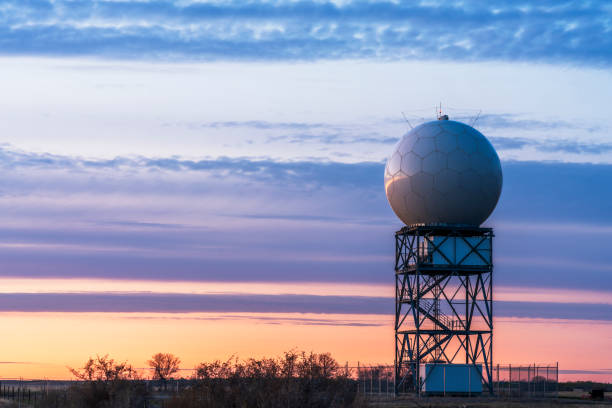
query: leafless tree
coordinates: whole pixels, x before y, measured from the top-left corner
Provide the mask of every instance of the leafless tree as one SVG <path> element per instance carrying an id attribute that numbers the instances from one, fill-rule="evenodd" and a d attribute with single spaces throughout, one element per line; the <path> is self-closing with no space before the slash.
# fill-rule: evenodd
<path id="1" fill-rule="evenodd" d="M 71 407 L 75 406 L 82 407 L 141 407 L 146 398 L 147 391 L 136 370 L 126 362 L 117 362 L 106 355 L 89 359 L 81 369 L 69 368 L 70 372 L 80 381 L 72 385 L 68 393 L 72 397 L 69 402 L 64 394 L 63 405 L 58 405 L 58 400 L 49 399 L 49 395 L 45 395 L 46 400 L 41 402 L 40 407 Z"/>
<path id="2" fill-rule="evenodd" d="M 94 359 L 90 357 L 82 369 L 69 368 L 70 372 L 78 379 L 82 381 L 96 381 L 107 382 L 138 379 L 138 375 L 134 368 L 126 362 L 115 362 L 115 360 L 106 355 L 102 357 L 98 356 Z"/>
<path id="3" fill-rule="evenodd" d="M 320 376 L 324 378 L 330 378 L 334 376 L 337 372 L 339 368 L 339 365 L 336 360 L 332 357 L 330 353 L 322 353 L 317 355 L 317 365 L 320 371 Z"/>
<path id="4" fill-rule="evenodd" d="M 180 359 L 172 354 L 168 353 L 157 353 L 148 361 L 148 365 L 154 370 L 153 378 L 160 380 L 164 383 L 164 388 L 166 388 L 167 380 L 175 373 L 179 371 Z"/>

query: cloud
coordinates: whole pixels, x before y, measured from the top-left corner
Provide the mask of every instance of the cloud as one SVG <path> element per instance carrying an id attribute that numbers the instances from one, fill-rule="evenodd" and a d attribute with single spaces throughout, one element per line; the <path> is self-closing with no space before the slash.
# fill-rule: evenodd
<path id="1" fill-rule="evenodd" d="M 546 120 L 526 118 L 520 115 L 503 113 L 478 115 L 476 111 L 466 115 L 466 110 L 447 108 L 453 119 L 473 124 L 483 131 L 495 147 L 501 151 L 529 148 L 544 153 L 560 153 L 602 155 L 612 151 L 612 143 L 592 139 L 605 134 L 607 128 L 600 124 L 585 124 L 555 119 Z M 179 122 L 162 126 L 179 126 L 194 130 L 209 129 L 237 129 L 252 137 L 258 138 L 258 143 L 314 144 L 321 146 L 340 146 L 352 144 L 391 145 L 396 144 L 400 138 L 388 136 L 384 129 L 389 124 L 403 124 L 404 120 L 388 119 L 377 123 L 355 125 L 351 124 L 314 122 L 227 121 L 223 122 Z M 529 133 L 535 137 L 516 137 L 504 136 L 510 132 L 524 134 Z M 430 120 L 425 118 L 412 119 L 411 126 L 415 126 Z M 552 132 L 556 137 L 550 138 Z M 542 138 L 542 133 L 548 137 Z"/>
<path id="2" fill-rule="evenodd" d="M 531 140 L 522 138 L 502 137 L 497 137 L 493 136 L 488 138 L 493 145 L 497 150 L 510 150 L 521 149 L 528 146 L 531 146 L 535 143 Z"/>
<path id="3" fill-rule="evenodd" d="M 168 122 L 163 126 L 186 126 L 192 128 L 241 128 L 267 130 L 274 129 L 306 130 L 322 128 L 329 128 L 330 124 L 324 123 L 288 122 L 274 122 L 266 121 L 253 120 L 249 121 L 226 121 L 204 122 L 198 123 L 194 122 L 169 124 Z"/>
<path id="4" fill-rule="evenodd" d="M 125 319 L 138 320 L 185 320 L 208 321 L 235 320 L 245 320 L 274 325 L 285 324 L 312 326 L 332 326 L 355 327 L 368 327 L 385 326 L 389 323 L 380 319 L 374 322 L 365 320 L 358 317 L 352 318 L 347 318 L 346 315 L 340 318 L 336 316 L 332 318 L 327 318 L 323 316 L 318 318 L 285 317 L 278 315 L 273 315 L 260 314 L 256 315 L 244 314 L 232 314 L 222 313 L 224 314 L 202 316 L 191 314 L 188 315 L 178 314 L 171 316 L 163 315 L 143 316 L 139 315 L 129 316 L 121 316 Z"/>
<path id="5" fill-rule="evenodd" d="M 607 375 L 612 374 L 612 369 L 600 369 L 590 370 L 568 369 L 559 369 L 559 374 L 576 374 L 603 375 Z"/>
<path id="6" fill-rule="evenodd" d="M 39 154 L 14 150 L 6 147 L 0 147 L 0 169 L 26 170 L 24 169 L 84 171 L 107 170 L 127 171 L 131 170 L 158 170 L 174 172 L 181 172 L 191 171 L 215 175 L 231 173 L 230 176 L 240 176 L 262 181 L 276 180 L 283 181 L 298 180 L 303 183 L 305 177 L 312 181 L 322 182 L 326 184 L 353 185 L 357 183 L 361 185 L 369 185 L 378 182 L 382 173 L 381 164 L 373 162 L 364 162 L 357 165 L 336 162 L 320 161 L 298 161 L 282 162 L 266 158 L 255 159 L 249 158 L 231 158 L 225 157 L 195 160 L 184 159 L 175 157 L 158 158 L 138 157 L 119 157 L 108 160 L 101 159 L 97 160 L 43 153 Z"/>
<path id="7" fill-rule="evenodd" d="M 506 161 L 502 163 L 504 178 L 504 186 L 496 214 L 499 218 L 520 219 L 537 224 L 546 221 L 553 221 L 557 224 L 571 220 L 599 225 L 608 225 L 612 220 L 609 214 L 609 203 L 612 198 L 612 190 L 606 180 L 612 176 L 612 166 L 583 163 L 554 163 Z"/>
<path id="8" fill-rule="evenodd" d="M 386 314 L 390 311 L 391 300 L 386 298 L 301 295 L 272 295 L 220 294 L 202 295 L 180 294 L 125 294 L 41 293 L 35 294 L 9 293 L 0 295 L 0 310 L 28 312 L 142 312 L 165 313 L 216 312 L 239 312 L 264 313 L 281 312 L 285 313 Z"/>
<path id="9" fill-rule="evenodd" d="M 583 142 L 575 140 L 555 140 L 551 139 L 545 140 L 538 140 L 522 138 L 500 137 L 493 136 L 488 138 L 497 150 L 519 150 L 525 148 L 532 148 L 541 152 L 550 152 L 580 154 L 588 154 L 601 155 L 612 151 L 612 143 Z"/>
<path id="10" fill-rule="evenodd" d="M 340 145 L 364 143 L 388 145 L 397 143 L 398 138 L 388 136 L 372 130 L 364 129 L 367 125 L 344 124 L 315 122 L 276 122 L 252 120 L 250 121 L 197 122 L 187 122 L 165 123 L 161 126 L 168 127 L 184 127 L 191 130 L 212 129 L 239 129 L 250 135 L 260 135 L 264 140 L 259 143 L 277 143 L 281 142 L 294 144 L 313 143 L 324 145 Z M 279 134 L 279 130 L 284 132 Z"/>
<path id="11" fill-rule="evenodd" d="M 497 301 L 495 304 L 495 315 L 501 317 L 537 318 L 552 319 L 600 320 L 605 321 L 612 321 L 612 305 L 598 304 L 572 304 L 540 302 L 535 303 L 506 301 Z"/>
<path id="12" fill-rule="evenodd" d="M 397 143 L 399 139 L 395 137 L 388 137 L 374 133 L 362 135 L 352 135 L 348 132 L 339 133 L 307 134 L 294 134 L 268 137 L 267 141 L 268 143 L 281 141 L 291 143 L 302 144 L 306 142 L 313 142 L 325 145 L 343 145 L 350 144 L 367 143 L 388 145 Z"/>
<path id="13" fill-rule="evenodd" d="M 606 2 L 574 3 L 540 2 L 536 5 L 524 5 L 506 1 L 445 3 L 443 7 L 436 3 L 416 3 L 361 1 L 337 3 L 308 1 L 250 2 L 232 1 L 211 3 L 150 1 L 103 1 L 95 2 L 49 1 L 25 2 L 13 0 L 4 2 L 1 14 L 0 48 L 5 55 L 85 55 L 120 58 L 180 59 L 195 60 L 306 60 L 352 58 L 406 59 L 540 61 L 608 66 L 612 60 L 609 50 L 612 46 L 609 31 L 610 10 Z"/>
<path id="14" fill-rule="evenodd" d="M 0 276 L 53 277 L 91 277 L 130 279 L 252 281 L 387 282 L 393 263 L 393 232 L 402 226 L 389 208 L 383 189 L 383 162 L 342 163 L 317 161 L 280 162 L 272 159 L 228 158 L 185 159 L 178 157 L 122 157 L 106 160 L 24 152 L 5 147 L 0 152 Z M 504 161 L 504 185 L 500 204 L 487 224 L 496 228 L 496 284 L 612 290 L 609 266 L 612 262 L 606 243 L 611 239 L 612 165 Z"/>
<path id="15" fill-rule="evenodd" d="M 393 298 L 358 296 L 278 295 L 250 294 L 151 294 L 134 293 L 130 294 L 104 293 L 5 293 L 0 296 L 0 310 L 6 312 L 107 312 L 118 313 L 122 312 L 139 313 L 187 313 L 204 312 L 233 313 L 304 313 L 354 315 L 370 314 L 379 315 L 393 315 Z M 612 304 L 596 304 L 495 301 L 496 317 L 508 317 L 612 321 Z M 305 324 L 329 324 L 329 321 L 310 320 L 298 319 L 292 323 Z M 279 318 L 274 316 L 266 319 L 280 322 Z M 226 316 L 231 319 L 237 316 Z"/>
<path id="16" fill-rule="evenodd" d="M 602 155 L 612 151 L 612 143 L 607 142 L 607 127 L 598 123 L 582 123 L 578 121 L 567 121 L 556 118 L 544 119 L 525 118 L 523 115 L 504 113 L 480 114 L 475 110 L 467 114 L 468 110 L 447 108 L 452 118 L 475 126 L 483 131 L 496 149 L 501 151 L 508 150 L 518 150 L 526 148 L 530 148 L 540 152 L 549 153 L 561 153 Z M 520 134 L 530 134 L 537 137 L 513 137 L 505 135 L 513 133 Z M 551 133 L 555 137 L 550 137 Z"/>
<path id="17" fill-rule="evenodd" d="M 560 120 L 558 118 L 546 120 L 540 119 L 529 119 L 523 118 L 516 114 L 510 114 L 505 113 L 501 114 L 487 114 L 467 116 L 459 116 L 458 119 L 467 122 L 465 123 L 473 122 L 480 127 L 496 129 L 545 130 L 556 130 L 560 129 L 567 130 L 584 130 L 588 132 L 594 132 L 602 130 L 602 127 L 598 125 L 585 125 L 577 123 Z"/>
<path id="18" fill-rule="evenodd" d="M 579 154 L 602 154 L 612 152 L 612 143 L 587 143 L 574 140 L 549 140 L 535 144 L 537 150 L 545 152 L 561 152 Z"/>

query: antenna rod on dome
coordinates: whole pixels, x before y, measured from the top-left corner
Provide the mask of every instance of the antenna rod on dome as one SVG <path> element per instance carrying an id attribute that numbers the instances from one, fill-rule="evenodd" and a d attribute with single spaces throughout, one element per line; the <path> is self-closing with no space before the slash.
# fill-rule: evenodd
<path id="1" fill-rule="evenodd" d="M 442 115 L 442 106 L 440 101 L 439 110 L 439 114 L 437 111 L 437 119 L 440 120 L 449 120 L 449 118 L 447 114 Z"/>
<path id="2" fill-rule="evenodd" d="M 478 114 L 476 116 L 472 121 L 469 125 L 473 127 L 479 118 L 481 114 L 482 110 L 479 110 Z"/>
<path id="3" fill-rule="evenodd" d="M 415 129 L 414 128 L 408 119 L 403 111 L 401 113 L 403 117 L 406 122 L 410 127 L 411 129 Z"/>

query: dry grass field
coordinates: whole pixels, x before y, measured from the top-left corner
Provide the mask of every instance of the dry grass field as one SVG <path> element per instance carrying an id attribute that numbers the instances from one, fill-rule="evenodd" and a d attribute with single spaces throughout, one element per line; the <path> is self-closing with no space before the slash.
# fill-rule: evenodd
<path id="1" fill-rule="evenodd" d="M 366 406 L 373 408 L 533 408 L 550 408 L 555 407 L 578 408 L 597 408 L 599 407 L 612 408 L 612 400 L 608 397 L 603 401 L 593 401 L 581 398 L 535 399 L 508 400 L 502 399 L 476 398 L 442 398 L 431 397 L 422 399 L 412 398 L 408 398 L 397 400 L 369 400 Z"/>

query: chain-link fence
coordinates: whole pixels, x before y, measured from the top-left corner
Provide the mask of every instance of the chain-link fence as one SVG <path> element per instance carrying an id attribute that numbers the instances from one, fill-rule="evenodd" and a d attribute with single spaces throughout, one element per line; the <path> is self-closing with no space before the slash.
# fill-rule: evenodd
<path id="1" fill-rule="evenodd" d="M 493 392 L 496 397 L 507 398 L 558 397 L 558 364 L 550 365 L 498 365 L 493 366 Z M 395 395 L 396 385 L 393 366 L 385 365 L 365 366 L 361 365 L 356 367 L 347 367 L 347 372 L 350 377 L 357 381 L 358 393 L 367 396 L 387 396 L 391 397 Z M 452 390 L 456 380 L 449 375 L 441 376 L 443 382 L 439 387 L 444 390 Z M 488 388 L 483 384 L 482 393 L 474 393 L 469 391 L 461 393 L 446 391 L 444 395 L 489 395 Z M 397 391 L 401 394 L 415 391 L 410 389 L 412 384 L 410 380 Z M 426 394 L 424 386 L 421 394 Z M 444 370 L 445 373 L 451 371 Z"/>
<path id="2" fill-rule="evenodd" d="M 350 377 L 357 381 L 357 389 L 358 393 L 365 395 L 379 396 L 386 395 L 390 397 L 394 396 L 395 392 L 395 384 L 394 367 L 392 366 L 378 365 L 380 366 L 365 366 L 349 367 L 348 372 Z"/>
<path id="3" fill-rule="evenodd" d="M 533 364 L 531 365 L 497 365 L 493 367 L 494 385 L 494 393 L 500 396 L 513 397 L 543 397 L 550 396 L 557 397 L 559 388 L 558 385 L 558 364 L 552 365 L 541 365 Z"/>

